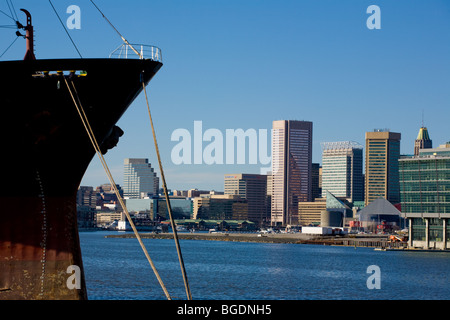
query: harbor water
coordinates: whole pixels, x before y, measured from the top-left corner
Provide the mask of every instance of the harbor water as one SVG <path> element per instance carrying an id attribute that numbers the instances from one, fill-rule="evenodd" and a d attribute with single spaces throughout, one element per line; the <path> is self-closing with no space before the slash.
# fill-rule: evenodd
<path id="1" fill-rule="evenodd" d="M 367 248 L 298 244 L 258 243 L 190 240 L 179 240 L 193 300 L 336 300 L 340 299 L 351 300 L 443 300 L 450 299 L 450 254 L 441 252 L 376 251 L 372 248 Z M 137 240 L 132 238 L 105 238 L 110 232 L 80 232 L 80 238 L 89 300 L 166 300 L 165 296 Z M 166 239 L 142 239 L 166 287 L 173 299 L 186 299 L 186 295 L 174 241 Z"/>

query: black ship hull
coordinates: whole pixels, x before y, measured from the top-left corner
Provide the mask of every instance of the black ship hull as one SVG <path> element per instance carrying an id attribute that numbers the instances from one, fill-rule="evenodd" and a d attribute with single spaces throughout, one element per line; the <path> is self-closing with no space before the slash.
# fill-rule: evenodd
<path id="1" fill-rule="evenodd" d="M 0 190 L 0 299 L 87 299 L 77 225 L 76 192 L 83 176 L 95 153 L 64 80 L 72 81 L 97 140 L 104 152 L 114 146 L 121 130 L 114 126 L 142 89 L 142 80 L 146 85 L 161 67 L 162 63 L 150 60 L 94 59 L 63 59 L 56 60 L 12 61 L 0 62 L 2 77 L 0 84 L 1 135 L 2 139 L 0 163 L 3 169 Z"/>

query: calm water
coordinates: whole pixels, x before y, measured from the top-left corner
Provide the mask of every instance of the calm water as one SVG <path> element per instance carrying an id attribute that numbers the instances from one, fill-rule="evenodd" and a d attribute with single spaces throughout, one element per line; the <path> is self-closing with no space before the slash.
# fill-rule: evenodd
<path id="1" fill-rule="evenodd" d="M 375 251 L 370 248 L 337 247 L 313 245 L 275 244 L 180 240 L 181 247 L 193 299 L 234 300 L 255 300 L 357 299 L 450 299 L 450 253 L 435 253 Z M 89 299 L 94 300 L 145 300 L 166 299 L 158 282 L 136 239 L 104 238 L 109 232 L 81 232 L 80 237 Z M 186 296 L 174 242 L 173 240 L 143 239 L 144 243 L 166 287 L 173 298 L 185 299 Z M 381 272 L 381 288 L 368 290 L 366 282 L 371 275 L 366 272 L 369 265 L 377 265 Z"/>

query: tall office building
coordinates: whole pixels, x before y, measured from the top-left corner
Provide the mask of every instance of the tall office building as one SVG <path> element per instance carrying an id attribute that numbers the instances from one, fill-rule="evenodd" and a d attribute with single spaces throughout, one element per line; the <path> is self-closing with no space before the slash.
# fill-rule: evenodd
<path id="1" fill-rule="evenodd" d="M 325 197 L 326 191 L 330 192 L 337 197 L 346 197 L 350 202 L 357 201 L 363 201 L 364 197 L 363 190 L 363 155 L 362 146 L 355 142 L 349 141 L 341 142 L 326 142 L 321 144 L 323 149 L 322 158 L 322 197 Z"/>
<path id="2" fill-rule="evenodd" d="M 376 129 L 372 132 L 366 132 L 366 144 L 365 183 L 365 206 L 378 198 L 382 197 L 394 204 L 400 203 L 399 177 L 398 160 L 400 156 L 400 146 L 401 134 L 392 132 L 387 129 Z"/>
<path id="3" fill-rule="evenodd" d="M 272 151 L 272 180 L 271 221 L 272 225 L 277 225 L 298 224 L 298 202 L 312 201 L 312 122 L 291 120 L 280 120 L 273 122 Z"/>
<path id="4" fill-rule="evenodd" d="M 244 199 L 246 199 L 248 204 L 248 220 L 259 224 L 263 224 L 268 221 L 269 217 L 267 215 L 266 201 L 267 195 L 267 176 L 258 174 L 225 174 L 224 185 L 224 195 L 237 195 Z"/>
<path id="5" fill-rule="evenodd" d="M 76 200 L 76 204 L 79 206 L 83 206 L 96 207 L 97 199 L 97 194 L 93 187 L 89 186 L 79 186 L 77 193 Z"/>
<path id="6" fill-rule="evenodd" d="M 124 186 L 123 184 L 124 197 L 133 199 L 145 197 L 151 194 L 157 195 L 159 188 L 159 179 L 147 159 L 138 159 L 126 158 L 124 161 Z"/>
<path id="7" fill-rule="evenodd" d="M 312 163 L 312 199 L 315 199 L 321 197 L 322 191 L 321 183 L 322 167 L 319 163 Z"/>
<path id="8" fill-rule="evenodd" d="M 419 155 L 419 150 L 421 149 L 425 149 L 432 148 L 432 141 L 429 136 L 429 134 L 427 128 L 422 126 L 419 131 L 417 138 L 415 141 L 414 148 L 414 155 L 417 156 Z"/>

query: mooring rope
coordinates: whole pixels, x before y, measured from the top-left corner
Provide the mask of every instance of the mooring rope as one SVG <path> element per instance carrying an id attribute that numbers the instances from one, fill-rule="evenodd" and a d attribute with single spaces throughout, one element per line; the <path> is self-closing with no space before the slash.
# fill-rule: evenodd
<path id="1" fill-rule="evenodd" d="M 142 76 L 142 84 L 147 106 L 149 118 L 151 125 L 155 147 L 157 155 L 163 187 L 165 195 L 166 202 L 169 215 L 174 236 L 175 243 L 178 256 L 184 283 L 187 297 L 187 300 L 192 300 L 192 297 L 188 282 L 184 264 L 177 234 L 176 226 L 173 218 L 172 211 L 167 189 L 165 177 L 163 169 L 157 141 L 151 113 L 148 98 L 144 81 Z"/>
<path id="2" fill-rule="evenodd" d="M 119 201 L 120 205 L 121 205 L 133 231 L 140 244 L 143 251 L 154 272 L 156 277 L 162 288 L 168 300 L 171 300 L 171 298 L 149 254 L 135 226 L 119 192 L 113 178 L 108 166 L 100 150 L 100 148 L 87 118 L 83 108 L 74 84 L 72 80 L 71 83 L 75 92 L 73 93 L 66 78 L 64 77 L 65 82 L 69 91 L 78 113 L 80 117 L 88 135 L 91 142 L 107 174 L 108 178 Z"/>

